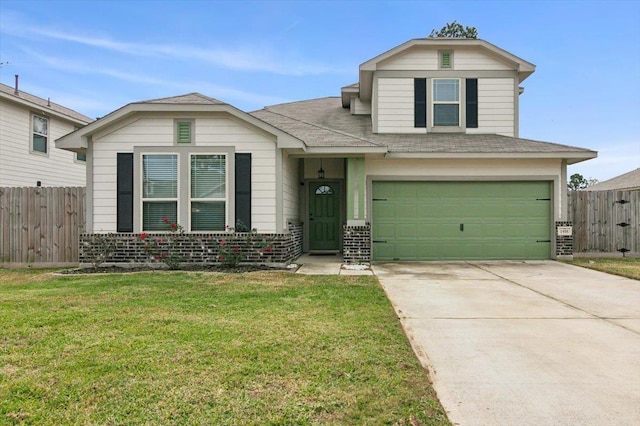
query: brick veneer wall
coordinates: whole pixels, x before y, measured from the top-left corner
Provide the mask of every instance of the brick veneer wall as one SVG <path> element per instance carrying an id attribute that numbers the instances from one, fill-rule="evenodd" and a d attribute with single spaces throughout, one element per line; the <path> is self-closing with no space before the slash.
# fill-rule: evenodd
<path id="1" fill-rule="evenodd" d="M 157 245 L 159 252 L 170 252 L 181 258 L 184 263 L 195 264 L 199 263 L 220 264 L 221 243 L 231 247 L 237 247 L 243 255 L 242 264 L 263 264 L 282 265 L 290 263 L 302 254 L 302 223 L 289 223 L 289 232 L 276 234 L 224 233 L 186 233 L 181 235 L 161 233 L 147 233 L 144 240 L 140 239 L 140 234 L 124 233 L 98 234 L 80 234 L 79 261 L 81 265 L 91 264 L 93 255 L 100 252 L 99 244 L 106 242 L 111 243 L 113 249 L 104 260 L 103 264 L 112 265 L 131 266 L 158 263 L 159 259 L 145 251 L 145 242 L 152 242 Z M 171 248 L 167 241 L 170 237 L 174 242 Z"/>
<path id="2" fill-rule="evenodd" d="M 568 221 L 556 221 L 555 224 L 555 242 L 556 258 L 563 259 L 569 259 L 573 258 L 573 235 L 567 236 L 557 236 L 557 228 L 563 226 L 572 226 L 572 222 Z"/>
<path id="3" fill-rule="evenodd" d="M 345 263 L 369 263 L 371 260 L 371 226 L 369 224 L 362 226 L 355 226 L 343 225 L 343 259 Z"/>

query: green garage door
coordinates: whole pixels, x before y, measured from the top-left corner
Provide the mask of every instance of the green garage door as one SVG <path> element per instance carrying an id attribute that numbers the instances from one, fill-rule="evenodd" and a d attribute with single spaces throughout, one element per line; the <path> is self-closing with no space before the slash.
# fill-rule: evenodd
<path id="1" fill-rule="evenodd" d="M 446 182 L 381 181 L 373 183 L 373 260 L 425 260 L 500 259 L 548 259 L 550 255 L 551 182 Z"/>

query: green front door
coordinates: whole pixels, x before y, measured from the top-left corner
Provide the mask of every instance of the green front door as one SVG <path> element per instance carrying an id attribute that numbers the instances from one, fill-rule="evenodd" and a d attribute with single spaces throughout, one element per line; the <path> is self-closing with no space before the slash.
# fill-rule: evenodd
<path id="1" fill-rule="evenodd" d="M 309 185 L 309 219 L 310 251 L 338 251 L 340 240 L 339 236 L 340 220 L 340 190 L 339 183 L 333 182 L 314 182 Z"/>
<path id="2" fill-rule="evenodd" d="M 549 182 L 373 182 L 373 260 L 464 260 L 497 259 L 548 259 L 551 254 L 551 186 Z"/>

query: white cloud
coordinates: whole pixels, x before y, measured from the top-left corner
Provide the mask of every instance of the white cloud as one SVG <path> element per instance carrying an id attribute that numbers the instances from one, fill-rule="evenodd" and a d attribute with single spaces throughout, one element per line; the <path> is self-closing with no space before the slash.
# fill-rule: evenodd
<path id="1" fill-rule="evenodd" d="M 197 61 L 215 66 L 237 70 L 247 71 L 268 72 L 274 74 L 295 76 L 344 73 L 351 72 L 345 68 L 339 68 L 318 63 L 305 62 L 299 58 L 288 58 L 265 45 L 225 47 L 215 46 L 206 48 L 176 44 L 161 44 L 137 43 L 115 40 L 109 37 L 99 37 L 83 35 L 42 27 L 35 27 L 22 23 L 20 17 L 14 14 L 8 14 L 2 21 L 2 28 L 1 32 L 24 38 L 42 38 L 69 42 L 138 57 L 158 57 L 176 60 Z"/>

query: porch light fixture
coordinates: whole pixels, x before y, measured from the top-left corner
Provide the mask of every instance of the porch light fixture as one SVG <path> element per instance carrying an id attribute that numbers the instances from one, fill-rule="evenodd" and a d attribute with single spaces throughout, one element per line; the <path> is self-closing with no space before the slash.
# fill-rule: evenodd
<path id="1" fill-rule="evenodd" d="M 325 177 L 325 170 L 323 168 L 322 164 L 322 160 L 320 160 L 320 168 L 317 173 L 318 173 L 318 179 L 324 179 Z"/>

